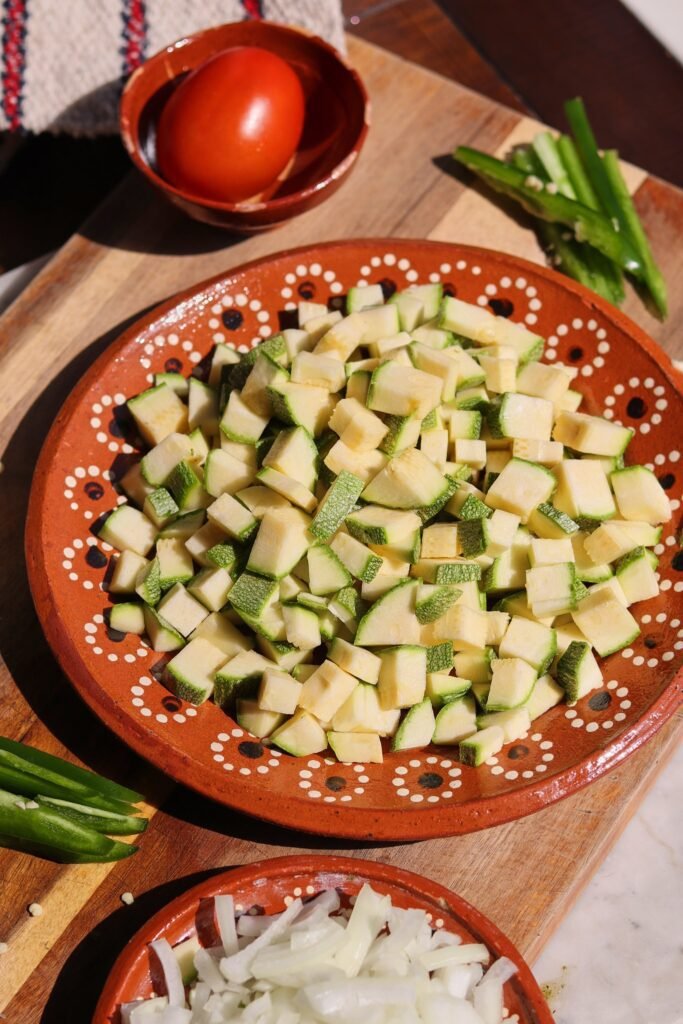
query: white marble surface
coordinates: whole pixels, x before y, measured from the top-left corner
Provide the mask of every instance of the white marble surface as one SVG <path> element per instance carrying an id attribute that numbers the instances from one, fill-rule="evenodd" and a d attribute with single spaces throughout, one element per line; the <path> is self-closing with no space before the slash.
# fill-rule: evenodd
<path id="1" fill-rule="evenodd" d="M 617 843 L 547 945 L 533 969 L 540 984 L 548 987 L 550 1004 L 558 1024 L 683 1024 L 683 817 L 681 795 L 683 791 L 683 747 L 679 748 L 658 779 Z"/>

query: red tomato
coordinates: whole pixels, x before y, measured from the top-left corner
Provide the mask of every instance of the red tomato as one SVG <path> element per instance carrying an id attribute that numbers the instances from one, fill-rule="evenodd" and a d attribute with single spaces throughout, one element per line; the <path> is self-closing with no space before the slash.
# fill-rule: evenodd
<path id="1" fill-rule="evenodd" d="M 254 47 L 237 47 L 220 53 L 192 72 L 177 88 L 162 111 L 157 130 L 157 161 L 162 176 L 172 184 L 200 196 L 218 201 L 235 202 L 257 195 L 274 182 L 295 153 L 303 128 L 305 100 L 300 81 L 290 65 L 273 53 Z"/>

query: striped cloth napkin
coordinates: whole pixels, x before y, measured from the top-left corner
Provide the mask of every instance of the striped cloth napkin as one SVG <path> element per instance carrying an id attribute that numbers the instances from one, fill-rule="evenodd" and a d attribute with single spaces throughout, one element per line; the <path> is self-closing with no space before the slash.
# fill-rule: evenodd
<path id="1" fill-rule="evenodd" d="M 124 79 L 148 57 L 175 40 L 209 26 L 252 18 L 298 25 L 317 33 L 339 49 L 344 48 L 343 23 L 340 0 L 0 0 L 0 130 L 66 133 L 84 137 L 117 132 L 117 103 Z"/>

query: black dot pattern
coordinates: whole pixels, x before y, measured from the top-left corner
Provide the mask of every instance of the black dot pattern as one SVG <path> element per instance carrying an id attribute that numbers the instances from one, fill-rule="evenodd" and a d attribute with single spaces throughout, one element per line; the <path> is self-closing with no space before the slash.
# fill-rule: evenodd
<path id="1" fill-rule="evenodd" d="M 640 419 L 645 415 L 647 408 L 645 401 L 640 396 L 634 396 L 629 401 L 626 408 L 626 411 L 629 417 L 635 419 Z"/>
<path id="2" fill-rule="evenodd" d="M 98 569 L 104 568 L 108 562 L 107 556 L 95 546 L 91 546 L 88 550 L 85 559 L 87 564 L 92 567 Z"/>
<path id="3" fill-rule="evenodd" d="M 678 572 L 683 572 L 683 551 L 678 551 L 674 556 L 671 564 L 673 569 Z"/>
<path id="4" fill-rule="evenodd" d="M 385 301 L 391 298 L 397 290 L 396 282 L 388 278 L 384 278 L 379 282 Z"/>
<path id="5" fill-rule="evenodd" d="M 653 649 L 657 648 L 658 644 L 658 640 L 653 636 L 649 635 L 644 638 L 644 645 L 649 649 Z"/>
<path id="6" fill-rule="evenodd" d="M 175 713 L 179 711 L 181 707 L 181 702 L 177 697 L 171 696 L 165 696 L 161 702 L 163 707 L 168 711 L 172 713 Z"/>
<path id="7" fill-rule="evenodd" d="M 446 296 L 455 297 L 457 294 L 457 289 L 455 285 L 451 282 L 447 282 L 443 284 L 443 294 Z"/>
<path id="8" fill-rule="evenodd" d="M 493 313 L 498 316 L 508 318 L 514 313 L 514 304 L 509 298 L 493 298 L 489 300 L 488 304 Z"/>
<path id="9" fill-rule="evenodd" d="M 424 772 L 417 780 L 420 786 L 426 789 L 436 789 L 443 785 L 443 777 L 437 773 L 433 772 Z"/>
<path id="10" fill-rule="evenodd" d="M 519 759 L 529 754 L 529 749 L 526 745 L 522 744 L 516 744 L 515 746 L 511 747 L 508 753 L 508 757 L 514 760 Z"/>
<path id="11" fill-rule="evenodd" d="M 568 355 L 569 359 L 573 362 L 577 362 L 582 359 L 584 355 L 584 351 L 582 347 L 578 346 L 573 346 L 569 351 Z"/>
<path id="12" fill-rule="evenodd" d="M 263 756 L 264 748 L 261 743 L 250 741 L 244 741 L 239 744 L 238 749 L 243 756 L 254 760 Z"/>
<path id="13" fill-rule="evenodd" d="M 181 360 L 175 357 L 171 357 L 166 360 L 164 364 L 164 368 L 166 372 L 171 373 L 177 373 L 181 372 L 183 368 L 183 364 Z"/>
<path id="14" fill-rule="evenodd" d="M 664 490 L 670 490 L 674 485 L 676 481 L 675 475 L 672 473 L 666 473 L 659 477 L 659 482 Z"/>
<path id="15" fill-rule="evenodd" d="M 90 500 L 97 501 L 103 497 L 104 493 L 104 488 L 98 482 L 90 481 L 84 485 L 84 489 L 85 493 Z"/>
<path id="16" fill-rule="evenodd" d="M 346 780 L 340 776 L 331 776 L 326 779 L 325 784 L 327 788 L 333 792 L 337 792 L 343 790 L 346 786 Z"/>
<path id="17" fill-rule="evenodd" d="M 226 329 L 233 331 L 239 329 L 243 322 L 243 314 L 237 309 L 230 309 L 222 312 L 222 321 Z"/>
<path id="18" fill-rule="evenodd" d="M 302 299 L 307 300 L 313 299 L 316 293 L 316 288 L 315 283 L 309 280 L 304 280 L 298 287 L 298 293 Z"/>
<path id="19" fill-rule="evenodd" d="M 605 711 L 611 704 L 612 698 L 609 692 L 605 691 L 600 691 L 591 696 L 588 702 L 589 707 L 594 711 Z"/>

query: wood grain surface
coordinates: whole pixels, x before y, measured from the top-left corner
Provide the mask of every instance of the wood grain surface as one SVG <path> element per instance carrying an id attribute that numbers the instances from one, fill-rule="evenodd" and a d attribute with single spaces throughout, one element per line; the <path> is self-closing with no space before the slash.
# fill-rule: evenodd
<path id="1" fill-rule="evenodd" d="M 0 940 L 10 944 L 0 969 L 0 1009 L 13 1024 L 87 1024 L 101 984 L 119 949 L 142 922 L 174 895 L 218 868 L 284 852 L 341 846 L 271 827 L 214 805 L 170 782 L 134 757 L 89 714 L 60 675 L 33 613 L 22 556 L 22 534 L 32 470 L 42 442 L 61 403 L 95 355 L 142 311 L 181 288 L 254 257 L 298 244 L 354 236 L 391 235 L 474 241 L 541 261 L 532 230 L 456 174 L 446 157 L 457 141 L 503 151 L 520 130 L 520 115 L 358 40 L 349 40 L 350 55 L 365 80 L 373 102 L 373 128 L 354 176 L 330 201 L 277 232 L 244 240 L 187 221 L 132 174 L 61 251 L 0 321 L 0 446 L 4 450 L 0 489 L 4 540 L 0 594 L 0 733 L 79 759 L 84 764 L 142 789 L 157 812 L 136 856 L 116 866 L 65 867 L 7 852 L 0 853 Z M 680 718 L 670 721 L 647 747 L 600 782 L 530 818 L 464 838 L 379 847 L 350 842 L 342 848 L 416 870 L 454 888 L 492 918 L 532 960 L 629 818 L 681 733 Z M 626 308 L 670 353 L 682 352 L 683 252 L 678 241 L 683 223 L 683 196 L 674 188 L 631 169 L 637 202 L 670 281 L 672 314 L 666 324 L 655 323 L 631 297 Z M 25 908 L 32 900 L 42 903 L 44 915 L 30 919 Z M 128 889 L 137 896 L 131 908 L 122 906 L 119 895 Z"/>

